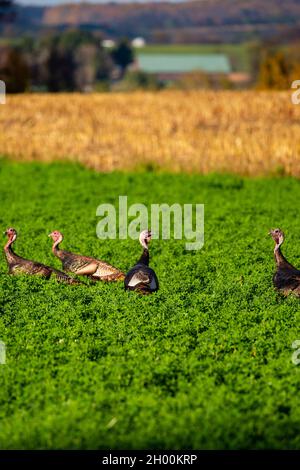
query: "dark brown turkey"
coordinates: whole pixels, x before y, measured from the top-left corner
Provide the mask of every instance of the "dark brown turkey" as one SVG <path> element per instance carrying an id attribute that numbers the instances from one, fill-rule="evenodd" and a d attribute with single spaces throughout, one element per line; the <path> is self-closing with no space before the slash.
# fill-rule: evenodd
<path id="1" fill-rule="evenodd" d="M 292 293 L 300 297 L 300 271 L 290 264 L 282 254 L 281 251 L 281 246 L 284 241 L 284 234 L 278 227 L 277 229 L 271 230 L 270 234 L 275 242 L 274 255 L 277 268 L 275 273 L 273 277 L 273 282 L 275 287 L 285 295 Z"/>
<path id="2" fill-rule="evenodd" d="M 139 293 L 144 294 L 151 294 L 159 289 L 159 284 L 158 279 L 153 269 L 149 268 L 149 249 L 148 247 L 151 240 L 151 230 L 146 230 L 140 233 L 139 240 L 143 248 L 143 252 L 139 260 L 135 266 L 129 270 L 125 278 L 124 283 L 126 290 L 133 290 Z"/>
<path id="3" fill-rule="evenodd" d="M 59 249 L 59 245 L 63 240 L 63 235 L 58 231 L 54 231 L 48 236 L 52 238 L 53 242 L 52 250 L 53 254 L 61 260 L 64 270 L 74 273 L 81 276 L 87 276 L 94 280 L 109 281 L 117 281 L 125 279 L 125 275 L 118 269 L 105 262 L 92 257 L 83 256 Z"/>
<path id="4" fill-rule="evenodd" d="M 66 274 L 51 267 L 49 267 L 41 263 L 25 259 L 15 254 L 12 248 L 12 246 L 15 241 L 17 237 L 17 233 L 14 228 L 10 228 L 5 231 L 5 236 L 7 234 L 8 240 L 4 248 L 4 252 L 6 257 L 7 262 L 9 271 L 9 274 L 14 275 L 23 274 L 34 275 L 38 275 L 48 280 L 53 274 L 59 282 L 65 282 L 69 284 L 78 284 L 78 281 L 77 281 Z"/>

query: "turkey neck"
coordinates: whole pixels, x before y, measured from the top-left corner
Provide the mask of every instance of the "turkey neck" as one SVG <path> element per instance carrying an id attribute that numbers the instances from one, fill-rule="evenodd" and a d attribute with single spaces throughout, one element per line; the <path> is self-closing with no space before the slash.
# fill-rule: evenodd
<path id="1" fill-rule="evenodd" d="M 285 267 L 294 268 L 286 259 L 283 255 L 281 251 L 280 245 L 276 245 L 274 251 L 274 253 L 275 261 L 278 267 L 283 268 Z"/>
<path id="2" fill-rule="evenodd" d="M 11 239 L 10 238 L 4 248 L 4 250 L 7 262 L 9 264 L 13 263 L 21 259 L 20 257 L 15 254 L 12 248 L 12 244 L 13 244 L 15 240 Z"/>
<path id="3" fill-rule="evenodd" d="M 143 264 L 147 266 L 149 265 L 149 253 L 148 249 L 144 248 L 143 251 L 143 252 L 138 262 L 138 264 Z"/>
<path id="4" fill-rule="evenodd" d="M 61 242 L 61 240 L 59 240 L 55 242 L 52 247 L 52 251 L 55 256 L 59 258 L 61 258 L 62 254 L 62 250 L 59 249 L 59 245 Z"/>

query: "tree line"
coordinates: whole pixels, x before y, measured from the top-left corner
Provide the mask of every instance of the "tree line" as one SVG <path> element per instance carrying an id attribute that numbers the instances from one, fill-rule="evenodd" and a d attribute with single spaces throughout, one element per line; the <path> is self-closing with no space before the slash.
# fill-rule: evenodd
<path id="1" fill-rule="evenodd" d="M 0 50 L 0 79 L 6 83 L 7 93 L 18 93 L 27 91 L 48 92 L 72 92 L 107 91 L 111 89 L 127 90 L 142 89 L 155 90 L 168 86 L 184 89 L 211 88 L 231 88 L 235 86 L 225 77 L 221 77 L 217 80 L 212 80 L 211 76 L 202 72 L 195 72 L 184 75 L 171 84 L 162 82 L 154 75 L 146 73 L 140 70 L 128 70 L 129 66 L 135 61 L 134 51 L 127 39 L 120 39 L 113 48 L 103 47 L 101 36 L 88 31 L 72 30 L 63 33 L 37 37 L 26 36 L 1 43 Z M 293 81 L 300 79 L 300 49 L 296 41 L 284 47 L 266 43 L 256 43 L 248 49 L 251 59 L 251 71 L 252 81 L 245 85 L 261 89 L 289 89 Z"/>
<path id="2" fill-rule="evenodd" d="M 102 46 L 101 38 L 85 31 L 69 31 L 61 34 L 57 34 L 37 39 L 29 36 L 0 46 L 0 78 L 5 81 L 8 93 L 17 93 L 27 91 L 45 91 L 54 92 L 91 91 L 100 88 L 104 88 L 110 81 L 121 79 L 125 74 L 127 68 L 134 60 L 133 50 L 126 39 L 121 39 L 113 49 L 107 49 Z"/>

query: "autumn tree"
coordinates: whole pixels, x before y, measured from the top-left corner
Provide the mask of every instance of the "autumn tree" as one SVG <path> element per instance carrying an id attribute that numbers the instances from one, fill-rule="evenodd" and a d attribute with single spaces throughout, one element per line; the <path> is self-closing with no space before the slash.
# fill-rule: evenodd
<path id="1" fill-rule="evenodd" d="M 263 89 L 275 89 L 282 90 L 286 89 L 290 87 L 290 76 L 291 68 L 289 62 L 283 53 L 279 51 L 274 52 L 267 52 L 261 62 L 259 71 L 258 80 L 258 88 Z"/>

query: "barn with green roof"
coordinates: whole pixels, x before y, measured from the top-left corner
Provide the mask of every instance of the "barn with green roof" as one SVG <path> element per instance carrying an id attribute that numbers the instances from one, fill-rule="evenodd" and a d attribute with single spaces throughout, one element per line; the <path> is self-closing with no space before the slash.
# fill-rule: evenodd
<path id="1" fill-rule="evenodd" d="M 170 79 L 179 77 L 181 75 L 197 71 L 212 75 L 228 75 L 231 71 L 231 66 L 228 57 L 224 54 L 173 54 L 159 53 L 155 54 L 145 53 L 138 53 L 136 61 L 136 68 L 147 73 L 156 75 L 158 78 L 165 79 Z"/>

